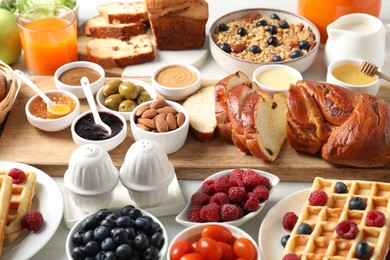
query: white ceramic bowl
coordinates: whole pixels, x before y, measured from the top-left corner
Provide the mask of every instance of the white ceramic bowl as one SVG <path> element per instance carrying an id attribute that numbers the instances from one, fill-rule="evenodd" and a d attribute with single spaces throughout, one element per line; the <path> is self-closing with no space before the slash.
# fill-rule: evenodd
<path id="1" fill-rule="evenodd" d="M 45 119 L 39 118 L 31 114 L 29 108 L 31 104 L 39 95 L 35 95 L 28 100 L 25 107 L 25 112 L 28 120 L 30 124 L 44 131 L 51 132 L 60 131 L 65 129 L 71 126 L 72 122 L 80 113 L 80 103 L 77 97 L 71 93 L 61 90 L 50 90 L 43 93 L 48 94 L 61 94 L 66 95 L 72 98 L 76 104 L 75 108 L 72 112 L 67 115 L 60 118 L 52 119 Z"/>
<path id="2" fill-rule="evenodd" d="M 95 144 L 100 146 L 107 151 L 111 151 L 123 142 L 127 135 L 127 123 L 125 119 L 121 115 L 117 113 L 103 110 L 99 110 L 99 114 L 104 113 L 109 114 L 117 119 L 116 121 L 122 123 L 122 127 L 119 132 L 119 133 L 107 139 L 101 140 L 91 140 L 84 138 L 77 134 L 76 130 L 77 124 L 81 119 L 87 116 L 92 117 L 92 111 L 87 111 L 81 114 L 73 120 L 71 127 L 72 138 L 75 143 L 79 145 L 90 144 Z M 116 125 L 120 127 L 117 123 Z"/>
<path id="3" fill-rule="evenodd" d="M 130 119 L 131 112 L 120 112 L 107 108 L 104 104 L 105 97 L 103 93 L 104 86 L 102 86 L 98 91 L 96 97 L 97 102 L 100 108 L 105 110 L 112 111 L 116 112 L 123 116 L 128 122 Z M 142 86 L 145 90 L 150 96 L 153 101 L 157 98 L 157 93 L 155 89 L 148 83 L 141 80 L 131 79 L 122 79 L 123 82 L 130 82 L 136 85 Z"/>
<path id="4" fill-rule="evenodd" d="M 286 19 L 287 22 L 296 24 L 301 23 L 312 28 L 316 40 L 316 44 L 313 49 L 309 51 L 306 55 L 300 57 L 292 60 L 277 62 L 277 64 L 281 64 L 288 65 L 295 68 L 301 73 L 308 69 L 314 61 L 316 55 L 320 44 L 320 35 L 318 30 L 315 25 L 304 17 L 283 10 L 260 8 L 255 8 L 253 9 L 245 9 L 232 12 L 224 15 L 217 19 L 213 22 L 209 32 L 211 53 L 217 64 L 223 68 L 228 73 L 234 73 L 239 70 L 240 70 L 249 76 L 260 66 L 271 64 L 276 64 L 271 62 L 257 62 L 241 59 L 233 56 L 220 49 L 213 39 L 213 34 L 217 31 L 220 24 L 229 22 L 240 19 L 249 14 L 255 12 L 259 12 L 264 17 L 275 13 L 282 19 Z"/>
<path id="5" fill-rule="evenodd" d="M 103 68 L 98 64 L 86 61 L 76 61 L 65 64 L 57 69 L 54 75 L 54 79 L 56 87 L 61 90 L 65 90 L 72 93 L 81 99 L 85 97 L 81 84 L 77 85 L 69 85 L 64 83 L 60 80 L 60 76 L 65 72 L 72 69 L 81 68 L 88 68 L 94 70 L 100 74 L 100 78 L 94 82 L 90 82 L 91 89 L 93 94 L 96 94 L 100 87 L 104 85 L 105 81 L 105 72 Z"/>
<path id="6" fill-rule="evenodd" d="M 122 184 L 126 187 L 131 198 L 140 208 L 145 208 L 158 206 L 165 198 L 168 192 L 168 187 L 174 178 L 175 172 L 173 165 L 170 162 L 165 151 L 163 149 L 157 142 L 150 140 L 141 140 L 132 144 L 126 154 L 124 162 L 120 169 L 120 179 Z"/>
<path id="7" fill-rule="evenodd" d="M 189 201 L 186 206 L 175 218 L 176 222 L 187 227 L 199 225 L 199 223 L 195 222 L 191 222 L 188 217 L 188 211 L 191 207 L 191 203 Z M 238 219 L 233 221 L 226 221 L 222 223 L 229 224 L 235 226 L 240 226 L 249 220 L 257 215 L 264 207 L 268 200 L 261 203 L 259 208 L 256 211 L 250 212 Z M 276 186 L 280 181 L 278 177 L 270 173 L 263 171 L 254 169 L 255 172 L 259 174 L 268 178 L 270 182 L 271 188 L 269 192 L 270 197 Z M 232 169 L 227 170 L 221 171 L 211 175 L 202 182 L 194 192 L 195 193 L 201 191 L 202 184 L 208 180 L 217 180 L 220 176 L 228 175 L 234 170 Z M 216 223 L 214 222 L 207 222 L 210 223 Z"/>
<path id="8" fill-rule="evenodd" d="M 339 59 L 334 61 L 330 63 L 327 70 L 327 74 L 326 81 L 329 83 L 344 87 L 351 90 L 355 92 L 362 92 L 367 93 L 373 95 L 377 95 L 378 92 L 380 87 L 381 81 L 381 80 L 378 76 L 377 79 L 371 83 L 363 85 L 356 85 L 347 83 L 340 80 L 333 75 L 333 72 L 335 68 L 341 65 L 346 64 L 354 64 L 359 66 L 359 69 L 363 61 L 363 59 L 355 58 L 345 58 L 343 59 Z"/>
<path id="9" fill-rule="evenodd" d="M 136 116 L 135 115 L 138 110 L 142 107 L 146 105 L 150 105 L 153 101 L 149 101 L 139 105 L 132 111 L 130 118 L 130 125 L 133 137 L 134 137 L 135 141 L 142 140 L 151 140 L 156 142 L 161 145 L 164 150 L 167 154 L 171 154 L 176 152 L 181 149 L 185 142 L 188 134 L 189 126 L 189 116 L 187 110 L 183 106 L 178 103 L 173 101 L 165 100 L 166 104 L 172 107 L 177 111 L 183 113 L 185 117 L 184 123 L 178 128 L 172 131 L 165 132 L 161 133 L 148 131 L 144 130 L 137 126 L 135 120 Z"/>
<path id="10" fill-rule="evenodd" d="M 79 208 L 88 213 L 93 212 L 99 209 L 108 207 L 112 201 L 114 193 L 113 192 L 119 181 L 119 173 L 112 161 L 108 152 L 98 145 L 94 144 L 86 144 L 78 147 L 73 153 L 70 158 L 68 168 L 64 175 L 64 183 L 70 194 L 73 201 Z"/>
<path id="11" fill-rule="evenodd" d="M 294 68 L 286 65 L 276 64 L 272 65 L 265 65 L 258 68 L 254 71 L 253 75 L 252 80 L 258 84 L 260 88 L 267 92 L 271 94 L 278 92 L 282 93 L 287 96 L 290 84 L 296 83 L 296 81 L 300 80 L 304 79 L 303 78 L 300 72 Z M 279 87 L 275 87 L 275 85 L 271 85 L 259 80 L 259 76 L 263 73 L 269 72 L 272 71 L 281 71 L 286 72 L 294 78 L 290 81 L 289 82 L 288 77 L 278 76 L 273 75 L 271 81 L 276 83 L 278 81 L 283 81 L 283 83 L 286 83 L 284 88 Z"/>
<path id="12" fill-rule="evenodd" d="M 202 230 L 207 226 L 216 225 L 221 226 L 229 230 L 235 238 L 242 238 L 240 237 L 246 238 L 250 240 L 257 251 L 257 259 L 260 260 L 261 258 L 261 254 L 257 244 L 251 236 L 243 230 L 235 226 L 225 223 L 197 223 L 199 224 L 186 228 L 177 234 L 172 240 L 168 248 L 167 255 L 167 260 L 171 260 L 170 253 L 172 249 L 173 245 L 174 245 L 178 242 L 183 240 L 187 240 L 191 243 L 200 240 Z"/>
<path id="13" fill-rule="evenodd" d="M 151 78 L 152 80 L 152 85 L 157 91 L 160 94 L 166 99 L 178 101 L 179 100 L 183 100 L 192 94 L 196 92 L 200 88 L 201 84 L 201 79 L 199 70 L 193 66 L 186 64 L 168 64 L 159 67 L 154 71 Z M 186 80 L 189 79 L 195 75 L 196 79 L 192 84 L 187 85 L 179 87 L 174 87 L 165 85 L 160 83 L 157 79 L 157 75 L 163 71 L 170 68 L 176 68 L 178 67 L 183 69 L 183 71 L 178 71 L 174 74 L 169 76 L 171 82 L 182 83 Z"/>
<path id="14" fill-rule="evenodd" d="M 73 259 L 72 254 L 72 252 L 75 247 L 74 242 L 73 244 L 72 238 L 74 234 L 78 232 L 83 231 L 82 224 L 84 219 L 91 215 L 95 214 L 96 212 L 90 214 L 81 220 L 76 223 L 72 228 L 68 234 L 65 245 L 66 249 L 66 254 L 68 258 L 69 259 Z M 141 209 L 138 209 L 142 212 L 143 216 L 148 216 L 152 218 L 154 222 L 158 223 L 161 228 L 163 237 L 165 242 L 159 252 L 159 260 L 166 259 L 165 255 L 166 255 L 168 247 L 168 237 L 167 232 L 163 224 L 162 224 L 160 220 L 153 215 Z M 121 208 L 116 207 L 114 208 L 108 208 L 112 213 L 116 214 L 120 214 L 121 210 Z"/>

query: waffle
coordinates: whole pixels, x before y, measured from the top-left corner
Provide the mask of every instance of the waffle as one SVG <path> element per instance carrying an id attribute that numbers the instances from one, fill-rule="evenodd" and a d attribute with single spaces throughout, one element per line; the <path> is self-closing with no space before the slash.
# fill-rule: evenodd
<path id="1" fill-rule="evenodd" d="M 13 181 L 11 177 L 4 175 L 0 175 L 0 257 L 2 253 L 2 246 L 5 235 L 5 228 L 7 224 L 7 219 L 12 191 L 12 183 Z"/>
<path id="2" fill-rule="evenodd" d="M 337 193 L 335 187 L 336 183 L 340 181 L 320 178 L 317 177 L 314 181 L 311 191 L 319 190 L 323 190 L 327 193 L 328 199 L 325 206 L 312 206 L 306 201 L 299 216 L 297 223 L 294 228 L 286 245 L 283 255 L 290 253 L 295 253 L 299 259 L 327 259 L 331 260 L 335 259 L 357 259 L 355 252 L 356 246 L 359 241 L 366 241 L 369 245 L 371 249 L 369 258 L 380 260 L 385 259 L 388 251 L 390 235 L 390 207 L 389 203 L 390 193 L 390 184 L 388 183 L 361 181 L 342 181 L 348 188 L 348 192 L 344 194 Z M 355 238 L 351 240 L 343 239 L 335 232 L 337 224 L 344 220 L 350 220 L 356 223 L 359 231 Z M 366 225 L 367 213 L 371 210 L 381 211 L 386 217 L 385 223 L 383 227 L 374 227 Z M 364 199 L 367 203 L 365 210 L 353 210 L 349 209 L 349 201 L 354 197 L 358 196 Z M 314 229 L 310 235 L 298 234 L 298 228 L 301 223 L 307 223 Z"/>
<path id="3" fill-rule="evenodd" d="M 30 211 L 32 201 L 35 191 L 35 186 L 37 175 L 33 172 L 25 172 L 26 176 L 26 180 L 20 184 L 12 184 L 12 195 L 11 195 L 7 220 L 7 225 L 5 231 L 4 244 L 9 244 L 13 242 L 20 234 L 23 230 L 23 227 L 21 225 L 21 220 L 24 215 Z M 0 172 L 0 176 L 8 173 L 4 171 Z"/>

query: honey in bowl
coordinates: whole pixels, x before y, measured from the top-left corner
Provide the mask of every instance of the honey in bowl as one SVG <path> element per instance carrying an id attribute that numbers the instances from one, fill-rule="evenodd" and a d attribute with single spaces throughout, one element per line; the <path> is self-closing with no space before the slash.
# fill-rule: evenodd
<path id="1" fill-rule="evenodd" d="M 291 83 L 295 83 L 297 80 L 296 76 L 289 72 L 281 69 L 269 69 L 271 70 L 266 70 L 261 73 L 256 77 L 257 81 L 263 85 L 277 89 L 283 90 L 288 89 Z"/>
<path id="2" fill-rule="evenodd" d="M 189 86 L 193 84 L 198 80 L 197 75 L 195 72 L 185 67 L 179 66 L 172 66 L 165 68 L 159 72 L 156 76 L 156 80 L 159 84 L 163 86 L 175 88 L 179 88 Z"/>
<path id="3" fill-rule="evenodd" d="M 91 84 L 97 81 L 101 76 L 96 70 L 90 68 L 84 67 L 79 67 L 77 68 L 73 68 L 68 70 L 64 72 L 59 76 L 59 80 L 63 83 L 72 86 L 81 86 L 81 85 L 80 81 L 82 77 L 86 76 Z"/>
<path id="4" fill-rule="evenodd" d="M 376 79 L 377 81 L 377 76 L 371 77 L 370 77 L 366 75 L 360 71 L 360 65 L 358 64 L 344 64 L 337 66 L 332 72 L 333 76 L 340 81 L 341 81 L 348 84 L 357 85 L 367 85 L 373 83 Z"/>
<path id="5" fill-rule="evenodd" d="M 29 108 L 30 113 L 34 116 L 39 118 L 46 119 L 55 119 L 63 117 L 69 114 L 74 110 L 76 106 L 76 102 L 69 96 L 62 94 L 49 93 L 47 94 L 46 94 L 51 100 L 57 104 L 61 104 L 68 105 L 70 108 L 69 112 L 64 114 L 58 114 L 50 113 L 47 108 L 47 104 L 39 97 L 35 98 L 32 102 Z"/>

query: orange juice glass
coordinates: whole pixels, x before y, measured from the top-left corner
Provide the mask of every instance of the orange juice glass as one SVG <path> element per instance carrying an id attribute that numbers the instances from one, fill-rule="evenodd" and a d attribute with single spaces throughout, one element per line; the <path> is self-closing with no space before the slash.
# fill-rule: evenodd
<path id="1" fill-rule="evenodd" d="M 319 30 L 321 39 L 321 43 L 325 43 L 328 38 L 326 29 L 328 25 L 334 21 L 338 18 L 344 15 L 352 13 L 366 13 L 374 16 L 379 17 L 381 6 L 382 0 L 298 0 L 298 14 L 303 16 L 314 23 Z"/>
<path id="2" fill-rule="evenodd" d="M 77 20 L 75 15 L 72 10 L 64 6 L 58 5 L 39 5 L 28 10 L 19 15 L 17 19 L 19 27 L 19 32 L 22 44 L 24 56 L 26 61 L 27 68 L 35 74 L 44 75 L 53 75 L 57 68 L 67 63 L 78 60 L 77 33 Z"/>

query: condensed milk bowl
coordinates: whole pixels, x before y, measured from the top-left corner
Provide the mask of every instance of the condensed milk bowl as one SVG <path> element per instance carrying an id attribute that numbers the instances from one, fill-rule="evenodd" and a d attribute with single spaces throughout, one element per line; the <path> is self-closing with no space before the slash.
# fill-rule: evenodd
<path id="1" fill-rule="evenodd" d="M 185 64 L 169 64 L 160 67 L 156 69 L 153 73 L 152 78 L 152 85 L 156 90 L 156 91 L 167 99 L 176 101 L 185 99 L 190 95 L 200 89 L 201 83 L 201 79 L 199 70 L 193 66 Z"/>

